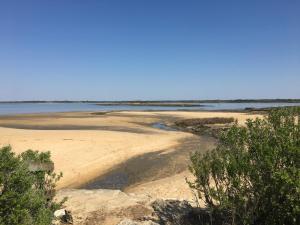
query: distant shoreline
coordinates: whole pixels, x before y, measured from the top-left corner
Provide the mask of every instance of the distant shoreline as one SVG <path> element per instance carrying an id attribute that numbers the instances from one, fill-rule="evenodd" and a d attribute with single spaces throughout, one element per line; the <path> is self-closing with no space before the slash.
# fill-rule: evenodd
<path id="1" fill-rule="evenodd" d="M 196 104 L 205 103 L 300 103 L 300 99 L 236 99 L 230 100 L 214 99 L 212 100 L 157 100 L 151 101 L 153 100 L 149 100 L 141 101 L 143 100 L 129 101 L 75 101 L 70 101 L 66 100 L 62 101 L 0 101 L 0 103 L 89 103 L 103 105 L 135 105 L 142 106 L 140 105 L 155 106 L 169 106 L 167 105 L 176 106 L 180 106 L 184 105 L 189 106 L 202 106 Z"/>
<path id="2" fill-rule="evenodd" d="M 287 100 L 284 102 L 277 100 L 272 100 L 277 102 L 264 102 L 255 100 L 259 102 L 249 102 L 250 100 L 242 100 L 247 102 L 241 102 L 238 100 L 226 100 L 226 102 L 210 103 L 205 104 L 200 102 L 176 101 L 137 101 L 99 102 L 75 102 L 67 101 L 69 102 L 59 101 L 40 101 L 10 102 L 0 103 L 0 115 L 30 114 L 33 113 L 49 113 L 72 112 L 80 112 L 119 111 L 206 111 L 241 112 L 266 111 L 275 107 L 289 107 L 300 106 L 300 98 L 299 102 Z"/>

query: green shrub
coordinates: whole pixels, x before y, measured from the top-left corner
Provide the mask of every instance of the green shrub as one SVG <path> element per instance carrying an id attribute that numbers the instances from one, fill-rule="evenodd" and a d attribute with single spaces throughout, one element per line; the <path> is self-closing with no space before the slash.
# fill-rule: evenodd
<path id="1" fill-rule="evenodd" d="M 190 170 L 195 177 L 195 181 L 187 183 L 195 190 L 199 201 L 203 201 L 211 213 L 213 218 L 218 216 L 223 218 L 229 224 L 287 224 L 300 224 L 300 127 L 299 118 L 300 112 L 299 108 L 287 108 L 270 111 L 267 117 L 262 119 L 248 120 L 245 127 L 241 127 L 236 124 L 223 134 L 217 147 L 213 151 L 202 154 L 197 152 L 191 156 L 191 161 Z"/>
<path id="2" fill-rule="evenodd" d="M 59 209 L 62 203 L 56 203 L 52 200 L 55 194 L 55 183 L 61 178 L 61 174 L 58 175 L 54 173 L 52 169 L 46 170 L 30 169 L 30 165 L 34 164 L 41 165 L 49 165 L 53 164 L 50 158 L 50 152 L 40 153 L 30 150 L 27 151 L 18 156 L 14 154 L 9 146 L 0 149 L 0 225 L 48 225 L 52 223 L 53 213 L 55 210 Z"/>

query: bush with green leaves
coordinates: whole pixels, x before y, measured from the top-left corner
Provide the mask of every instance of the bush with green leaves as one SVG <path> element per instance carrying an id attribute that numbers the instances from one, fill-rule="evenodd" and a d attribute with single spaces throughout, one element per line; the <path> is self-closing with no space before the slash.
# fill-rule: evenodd
<path id="1" fill-rule="evenodd" d="M 58 203 L 54 202 L 53 200 L 55 193 L 55 183 L 61 178 L 62 174 L 55 174 L 52 169 L 48 170 L 30 169 L 30 165 L 34 164 L 39 165 L 49 165 L 53 164 L 50 158 L 50 152 L 38 152 L 29 150 L 19 155 L 13 153 L 10 146 L 6 147 L 0 148 L 0 225 L 49 225 L 52 221 L 54 211 L 61 207 L 62 202 Z"/>
<path id="2" fill-rule="evenodd" d="M 300 125 L 299 120 L 300 108 L 284 108 L 270 111 L 266 117 L 260 119 L 250 120 L 246 121 L 246 126 L 240 126 L 236 123 L 226 132 L 222 136 L 216 149 L 202 154 L 197 152 L 191 156 L 191 161 L 190 170 L 196 178 L 193 182 L 188 182 L 190 186 L 195 192 L 199 201 L 204 201 L 205 204 L 212 216 L 212 223 L 217 224 L 217 217 L 221 218 L 222 223 L 233 224 L 261 225 L 266 224 L 291 225 L 300 223 Z"/>

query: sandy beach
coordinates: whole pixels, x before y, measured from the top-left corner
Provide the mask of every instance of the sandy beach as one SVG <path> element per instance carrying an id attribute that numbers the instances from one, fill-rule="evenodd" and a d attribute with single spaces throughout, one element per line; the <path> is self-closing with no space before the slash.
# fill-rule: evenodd
<path id="1" fill-rule="evenodd" d="M 122 172 L 127 174 L 124 190 L 127 192 L 146 193 L 150 195 L 171 197 L 190 196 L 184 177 L 189 176 L 187 169 L 189 154 L 195 150 L 206 151 L 214 147 L 215 142 L 213 138 L 199 136 L 189 133 L 177 131 L 168 131 L 155 128 L 151 125 L 158 122 L 169 124 L 179 119 L 221 117 L 235 117 L 241 125 L 249 118 L 254 118 L 259 115 L 242 113 L 226 112 L 186 112 L 182 111 L 156 112 L 125 111 L 121 112 L 95 113 L 89 112 L 35 114 L 27 115 L 5 116 L 0 117 L 0 146 L 11 145 L 15 152 L 19 153 L 28 149 L 43 151 L 50 151 L 54 162 L 56 171 L 62 171 L 64 175 L 57 188 L 75 188 L 82 187 L 92 189 L 98 185 L 105 185 L 108 177 L 120 175 L 122 180 Z M 170 186 L 165 184 L 175 184 Z"/>

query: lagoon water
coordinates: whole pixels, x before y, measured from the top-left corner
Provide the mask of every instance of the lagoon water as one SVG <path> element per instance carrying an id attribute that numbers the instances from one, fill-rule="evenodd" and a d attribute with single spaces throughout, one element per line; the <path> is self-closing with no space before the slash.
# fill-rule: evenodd
<path id="1" fill-rule="evenodd" d="M 163 110 L 167 111 L 174 110 L 240 110 L 251 107 L 252 108 L 280 107 L 281 106 L 292 106 L 296 105 L 300 106 L 300 103 L 207 103 L 199 104 L 199 107 L 184 107 L 176 106 L 172 107 L 168 106 L 143 106 L 121 105 L 108 105 L 110 106 L 102 105 L 98 105 L 91 103 L 0 103 L 0 115 L 26 114 L 33 113 L 39 113 L 62 112 L 68 112 L 91 111 L 106 111 L 139 110 Z"/>

